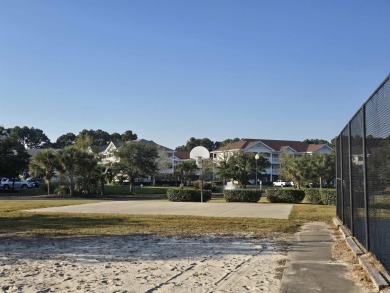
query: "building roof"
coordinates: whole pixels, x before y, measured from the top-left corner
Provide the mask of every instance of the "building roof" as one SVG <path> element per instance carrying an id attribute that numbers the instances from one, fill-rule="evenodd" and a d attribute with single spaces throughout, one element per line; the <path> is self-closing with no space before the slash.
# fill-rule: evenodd
<path id="1" fill-rule="evenodd" d="M 222 147 L 213 151 L 214 152 L 219 151 L 236 150 L 240 150 L 245 149 L 247 148 L 249 143 L 256 141 L 260 141 L 259 140 L 255 140 L 243 139 L 238 141 L 237 141 Z"/>
<path id="2" fill-rule="evenodd" d="M 308 147 L 307 152 L 314 152 L 323 147 L 326 144 L 309 144 Z"/>
<path id="3" fill-rule="evenodd" d="M 298 141 L 284 140 L 257 139 L 240 139 L 242 140 L 227 145 L 213 151 L 214 152 L 226 151 L 231 150 L 244 150 L 249 148 L 259 143 L 261 143 L 267 146 L 275 151 L 282 151 L 287 148 L 291 148 L 297 152 L 314 152 L 324 146 L 324 144 L 309 144 L 302 142 Z"/>
<path id="4" fill-rule="evenodd" d="M 175 151 L 174 154 L 174 156 L 178 158 L 183 160 L 190 159 L 190 152 L 186 151 Z"/>
<path id="5" fill-rule="evenodd" d="M 161 149 L 167 152 L 173 152 L 173 150 L 166 147 L 160 145 L 150 140 L 140 139 L 135 141 L 143 144 L 147 144 L 156 146 L 159 149 Z M 128 142 L 117 142 L 111 141 L 108 145 L 104 146 L 103 146 L 101 150 L 99 150 L 99 153 L 101 153 L 107 150 L 111 143 L 112 144 L 114 145 L 116 149 L 120 148 L 123 145 Z"/>
<path id="6" fill-rule="evenodd" d="M 276 151 L 282 151 L 284 148 L 289 147 L 293 149 L 298 152 L 307 152 L 308 146 L 310 146 L 306 143 L 298 141 L 278 140 L 267 140 L 261 139 L 261 143 L 262 142 Z"/>

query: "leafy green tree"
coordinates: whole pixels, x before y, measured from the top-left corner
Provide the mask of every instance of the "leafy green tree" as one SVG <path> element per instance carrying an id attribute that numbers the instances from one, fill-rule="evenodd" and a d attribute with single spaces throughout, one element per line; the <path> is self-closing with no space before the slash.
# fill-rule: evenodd
<path id="1" fill-rule="evenodd" d="M 22 144 L 18 140 L 13 137 L 8 136 L 4 134 L 0 134 L 0 177 L 15 178 L 25 170 L 27 169 L 28 164 L 30 156 Z"/>
<path id="2" fill-rule="evenodd" d="M 94 142 L 93 138 L 90 134 L 86 133 L 82 134 L 79 134 L 76 138 L 74 145 L 76 147 L 82 150 L 86 150 L 89 148 L 87 147 L 92 147 L 94 146 Z"/>
<path id="3" fill-rule="evenodd" d="M 321 139 L 306 139 L 302 142 L 309 144 L 325 144 L 330 145 L 330 144 L 327 140 Z"/>
<path id="4" fill-rule="evenodd" d="M 7 129 L 3 128 L 5 127 L 0 125 L 0 138 L 7 135 L 8 134 Z"/>
<path id="5" fill-rule="evenodd" d="M 43 177 L 47 186 L 47 191 L 49 196 L 50 192 L 50 181 L 55 171 L 59 164 L 57 158 L 55 151 L 49 149 L 41 152 L 37 153 L 33 160 L 30 163 L 29 170 L 32 175 L 36 177 Z"/>
<path id="6" fill-rule="evenodd" d="M 334 152 L 336 149 L 337 137 L 334 137 L 331 141 L 330 147 L 331 146 Z"/>
<path id="7" fill-rule="evenodd" d="M 214 142 L 207 138 L 203 138 L 199 139 L 200 138 L 191 137 L 186 143 L 185 145 L 180 146 L 175 149 L 178 151 L 191 151 L 194 147 L 198 146 L 202 146 L 211 151 L 215 149 L 215 145 Z"/>
<path id="8" fill-rule="evenodd" d="M 84 140 L 88 137 L 91 141 L 89 146 L 103 146 L 108 145 L 109 142 L 111 137 L 109 133 L 100 129 L 96 130 L 90 130 L 84 129 L 77 135 L 76 142 L 79 140 Z"/>
<path id="9" fill-rule="evenodd" d="M 270 166 L 270 163 L 267 158 L 266 158 L 259 154 L 259 158 L 257 161 L 257 171 L 256 168 L 256 161 L 254 153 L 247 153 L 240 151 L 231 156 L 224 162 L 222 161 L 217 167 L 218 173 L 222 176 L 227 178 L 231 178 L 239 181 L 240 185 L 244 188 L 246 188 L 247 182 L 255 177 L 256 172 L 261 172 Z"/>
<path id="10" fill-rule="evenodd" d="M 122 137 L 121 134 L 120 134 L 116 132 L 115 132 L 110 135 L 110 139 L 112 142 L 116 142 L 117 143 L 122 141 Z"/>
<path id="11" fill-rule="evenodd" d="M 227 139 L 221 142 L 219 141 L 212 142 L 209 138 L 199 138 L 191 137 L 186 143 L 185 145 L 179 146 L 175 149 L 178 151 L 191 151 L 194 147 L 198 146 L 202 146 L 209 150 L 210 151 L 212 151 L 219 148 L 240 140 L 239 138 L 229 139 Z"/>
<path id="12" fill-rule="evenodd" d="M 76 136 L 74 133 L 70 132 L 66 133 L 68 134 L 61 135 L 61 136 L 57 138 L 56 143 L 56 147 L 59 148 L 65 148 L 63 147 L 74 145 L 76 140 Z"/>
<path id="13" fill-rule="evenodd" d="M 113 170 L 114 168 L 116 174 L 121 174 L 125 175 L 129 178 L 130 184 L 130 192 L 134 191 L 133 190 L 133 184 L 136 178 L 144 177 L 148 176 L 152 176 L 157 173 L 158 167 L 157 161 L 158 157 L 158 151 L 156 146 L 152 144 L 144 144 L 137 141 L 131 141 L 126 143 L 121 147 L 117 150 L 116 155 L 119 159 L 119 161 L 113 165 Z"/>
<path id="14" fill-rule="evenodd" d="M 279 159 L 282 164 L 282 168 L 279 171 L 279 175 L 286 180 L 293 181 L 295 185 L 298 189 L 312 181 L 312 179 L 315 175 L 313 174 L 313 170 L 309 162 L 309 155 L 297 156 L 295 157 L 293 154 L 285 153 L 281 155 L 280 154 Z"/>
<path id="15" fill-rule="evenodd" d="M 336 169 L 335 154 L 333 153 L 331 154 L 313 154 L 312 158 L 314 167 L 314 171 L 319 181 L 321 188 L 323 184 L 323 180 L 325 180 L 328 186 L 330 185 L 332 180 L 334 180 L 336 173 Z"/>
<path id="16" fill-rule="evenodd" d="M 137 140 L 138 136 L 130 130 L 128 130 L 124 132 L 121 137 L 122 141 L 125 142 L 130 141 Z"/>
<path id="17" fill-rule="evenodd" d="M 10 136 L 19 141 L 26 149 L 30 149 L 43 148 L 50 144 L 50 140 L 49 139 L 44 133 L 41 129 L 31 127 L 31 128 L 26 127 L 28 126 L 21 127 L 17 126 L 13 128 L 10 128 L 8 131 Z"/>
<path id="18" fill-rule="evenodd" d="M 217 141 L 213 144 L 215 144 L 215 149 L 217 149 L 225 146 L 232 143 L 236 142 L 240 140 L 239 138 L 236 138 L 232 139 L 225 139 L 225 140 L 221 142 Z"/>
<path id="19" fill-rule="evenodd" d="M 226 184 L 226 180 L 231 178 L 229 168 L 228 162 L 229 156 L 225 153 L 219 157 L 215 164 L 215 167 L 217 171 L 217 176 L 222 179 L 223 179 L 223 183 Z"/>
<path id="20" fill-rule="evenodd" d="M 203 160 L 202 165 L 202 171 L 203 177 L 206 181 L 207 180 L 213 179 L 214 171 L 213 160 L 211 159 L 206 159 L 208 160 Z"/>
<path id="21" fill-rule="evenodd" d="M 335 175 L 335 159 L 334 154 L 315 154 L 311 155 L 307 154 L 300 156 L 295 157 L 291 154 L 286 153 L 281 155 L 279 159 L 282 164 L 282 167 L 279 171 L 279 175 L 288 180 L 293 181 L 298 188 L 306 185 L 310 183 L 319 183 L 322 187 L 322 178 L 329 184 L 334 179 Z"/>
<path id="22" fill-rule="evenodd" d="M 94 145 L 100 146 L 104 146 L 108 145 L 111 139 L 111 135 L 107 132 L 100 129 L 99 129 L 95 131 L 93 135 L 94 143 Z"/>

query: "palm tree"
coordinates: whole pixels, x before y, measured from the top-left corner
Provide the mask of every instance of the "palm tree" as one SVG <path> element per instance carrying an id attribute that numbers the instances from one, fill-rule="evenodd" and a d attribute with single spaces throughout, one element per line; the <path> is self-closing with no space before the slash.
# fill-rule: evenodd
<path id="1" fill-rule="evenodd" d="M 73 146 L 69 146 L 59 151 L 58 156 L 59 168 L 60 174 L 67 179 L 69 187 L 70 192 L 70 196 L 73 196 L 75 188 L 76 182 L 77 169 L 79 164 L 82 160 L 82 155 L 83 151 Z"/>
<path id="2" fill-rule="evenodd" d="M 186 181 L 191 175 L 194 171 L 198 170 L 195 161 L 180 161 L 175 167 L 175 174 L 179 175 L 181 180 L 182 181 Z"/>
<path id="3" fill-rule="evenodd" d="M 34 158 L 30 164 L 29 169 L 30 169 L 30 173 L 37 177 L 43 177 L 47 186 L 48 196 L 50 193 L 50 180 L 53 176 L 53 174 L 55 170 L 58 165 L 58 162 L 56 154 L 54 151 L 49 149 L 38 153 Z"/>

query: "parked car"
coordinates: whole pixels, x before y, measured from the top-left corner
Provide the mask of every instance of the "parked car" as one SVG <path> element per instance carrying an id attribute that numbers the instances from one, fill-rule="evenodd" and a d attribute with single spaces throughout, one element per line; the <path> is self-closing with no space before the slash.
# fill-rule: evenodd
<path id="1" fill-rule="evenodd" d="M 30 184 L 34 184 L 34 187 L 38 188 L 41 184 L 44 184 L 44 180 L 41 178 L 34 178 L 30 177 L 29 179 L 28 177 L 26 181 L 32 183 Z"/>
<path id="2" fill-rule="evenodd" d="M 273 182 L 273 186 L 276 187 L 283 187 L 292 186 L 292 182 L 288 181 L 280 180 L 276 180 L 278 181 Z"/>
<path id="3" fill-rule="evenodd" d="M 24 189 L 29 188 L 35 187 L 35 184 L 31 182 L 26 181 L 19 178 L 11 179 L 6 178 L 2 178 L 0 182 L 0 188 L 4 189 L 8 189 L 15 188 L 15 189 L 20 188 Z"/>

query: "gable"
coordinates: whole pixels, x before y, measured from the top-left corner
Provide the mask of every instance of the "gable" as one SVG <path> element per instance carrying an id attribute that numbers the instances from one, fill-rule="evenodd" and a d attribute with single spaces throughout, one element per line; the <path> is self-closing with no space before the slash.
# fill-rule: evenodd
<path id="1" fill-rule="evenodd" d="M 245 152 L 260 153 L 269 152 L 274 150 L 262 142 L 260 141 L 256 141 L 248 144 L 247 148 L 245 148 Z"/>
<path id="2" fill-rule="evenodd" d="M 318 147 L 310 151 L 313 153 L 319 153 L 330 154 L 332 152 L 332 148 L 329 146 L 325 144 L 321 145 L 318 145 Z"/>
<path id="3" fill-rule="evenodd" d="M 113 142 L 110 142 L 108 146 L 107 145 L 106 149 L 100 152 L 101 154 L 115 152 L 113 151 L 117 150 L 117 148 Z"/>
<path id="4" fill-rule="evenodd" d="M 279 150 L 283 153 L 296 153 L 297 151 L 291 147 L 289 146 L 284 146 Z"/>

